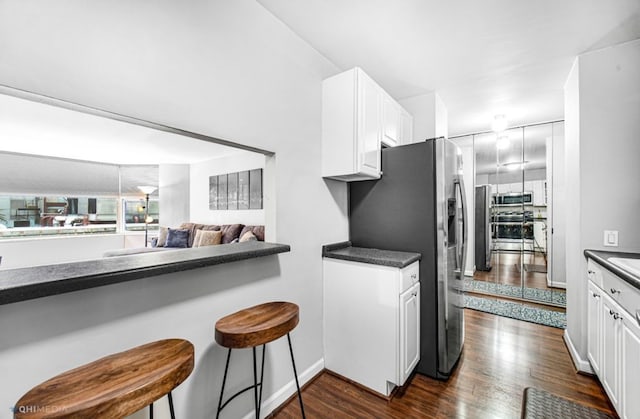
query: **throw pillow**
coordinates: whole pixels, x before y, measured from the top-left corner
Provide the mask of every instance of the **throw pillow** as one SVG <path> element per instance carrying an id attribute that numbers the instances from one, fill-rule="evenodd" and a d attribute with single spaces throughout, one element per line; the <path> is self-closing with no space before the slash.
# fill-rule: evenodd
<path id="1" fill-rule="evenodd" d="M 168 230 L 166 242 L 164 247 L 175 248 L 187 248 L 189 241 L 189 230 L 185 229 L 173 229 L 169 228 Z"/>
<path id="2" fill-rule="evenodd" d="M 194 247 L 199 247 L 199 243 L 201 239 L 202 236 L 201 231 L 203 230 L 196 230 L 195 237 L 193 238 L 193 242 L 191 247 L 196 248 Z"/>
<path id="3" fill-rule="evenodd" d="M 222 243 L 227 244 L 231 242 L 235 238 L 240 237 L 239 235 L 243 227 L 243 224 L 234 224 L 230 225 L 225 225 L 221 226 L 221 231 L 223 232 L 223 236 Z"/>
<path id="4" fill-rule="evenodd" d="M 195 238 L 193 247 L 201 247 L 221 244 L 222 238 L 222 231 L 219 230 L 215 231 L 210 231 L 198 230 L 196 233 L 196 238 Z"/>
<path id="5" fill-rule="evenodd" d="M 168 228 L 166 227 L 159 227 L 159 232 L 156 247 L 163 247 L 165 246 L 168 232 Z"/>
<path id="6" fill-rule="evenodd" d="M 239 242 L 256 241 L 257 241 L 257 239 L 255 235 L 254 235 L 252 231 L 247 231 L 241 238 L 240 236 Z"/>

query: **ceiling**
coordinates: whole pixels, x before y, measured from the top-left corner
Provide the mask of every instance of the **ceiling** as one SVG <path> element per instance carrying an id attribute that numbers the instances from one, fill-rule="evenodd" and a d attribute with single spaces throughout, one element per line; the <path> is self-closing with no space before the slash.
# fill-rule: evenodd
<path id="1" fill-rule="evenodd" d="M 436 90 L 448 108 L 449 136 L 489 130 L 493 115 L 506 114 L 510 126 L 563 119 L 563 86 L 576 56 L 589 51 L 640 38 L 640 0 L 542 0 L 534 1 L 490 0 L 483 1 L 469 0 L 446 1 L 436 0 L 308 0 L 302 1 L 280 0 L 257 0 L 268 10 L 323 55 L 344 71 L 358 65 L 397 100 Z"/>
<path id="2" fill-rule="evenodd" d="M 184 136 L 90 114 L 7 95 L 0 94 L 0 151 L 124 165 L 141 164 L 190 164 L 243 152 L 242 150 Z"/>

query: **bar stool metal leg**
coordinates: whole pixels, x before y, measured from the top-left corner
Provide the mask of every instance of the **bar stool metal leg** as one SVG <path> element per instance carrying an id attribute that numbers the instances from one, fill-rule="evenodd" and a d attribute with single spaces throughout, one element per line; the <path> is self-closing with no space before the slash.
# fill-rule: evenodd
<path id="1" fill-rule="evenodd" d="M 257 372 L 256 351 L 256 347 L 252 347 L 253 357 L 253 361 L 254 383 L 254 397 L 255 409 L 256 419 L 259 419 L 260 409 L 258 398 L 258 389 Z"/>
<path id="2" fill-rule="evenodd" d="M 169 407 L 170 411 L 170 415 L 171 419 L 175 419 L 175 415 L 173 403 L 172 397 L 172 393 L 170 391 L 167 396 L 168 396 Z"/>
<path id="3" fill-rule="evenodd" d="M 261 407 L 262 394 L 263 386 L 264 370 L 265 356 L 266 344 L 262 344 L 262 358 L 261 369 L 260 386 L 259 403 L 258 403 Z"/>
<path id="4" fill-rule="evenodd" d="M 224 390 L 228 371 L 231 352 L 231 348 L 229 348 L 228 351 L 226 362 L 225 370 L 223 378 L 222 386 L 220 396 L 217 412 L 216 417 L 216 419 L 218 419 L 221 411 L 222 410 L 223 398 Z"/>
<path id="5" fill-rule="evenodd" d="M 287 337 L 290 351 L 295 380 L 297 389 L 298 397 L 301 409 L 303 419 L 306 419 L 301 393 L 300 387 L 299 385 L 296 367 L 291 342 L 290 335 L 291 334 L 287 333 Z"/>
<path id="6" fill-rule="evenodd" d="M 175 415 L 171 391 L 167 394 L 170 412 L 170 417 L 171 419 L 175 419 Z M 152 419 L 154 418 L 154 405 L 152 402 L 149 406 L 149 418 Z"/>

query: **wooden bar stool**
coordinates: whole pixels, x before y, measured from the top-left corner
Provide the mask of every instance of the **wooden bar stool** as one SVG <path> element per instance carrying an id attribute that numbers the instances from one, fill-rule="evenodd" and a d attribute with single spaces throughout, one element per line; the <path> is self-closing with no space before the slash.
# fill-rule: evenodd
<path id="1" fill-rule="evenodd" d="M 295 304 L 287 302 L 269 302 L 238 311 L 222 318 L 217 321 L 215 327 L 215 339 L 218 344 L 228 349 L 225 369 L 216 418 L 218 418 L 221 412 L 234 398 L 250 389 L 254 389 L 254 398 L 256 418 L 260 418 L 260 408 L 262 393 L 264 373 L 265 345 L 287 334 L 297 392 L 303 418 L 306 418 L 299 385 L 294 357 L 289 332 L 295 328 L 299 321 L 299 307 Z M 253 358 L 254 384 L 236 393 L 223 403 L 223 398 L 231 353 L 233 348 L 253 348 Z M 260 382 L 258 382 L 257 375 L 256 347 L 262 345 L 262 363 L 260 373 Z"/>
<path id="2" fill-rule="evenodd" d="M 168 394 L 171 417 L 175 418 L 171 391 L 185 380 L 194 368 L 194 347 L 189 341 L 178 339 L 168 339 L 150 343 L 122 352 L 107 356 L 98 360 L 63 373 L 38 385 L 25 394 L 14 406 L 14 419 L 57 418 L 121 418 L 131 414 L 150 405 L 150 417 L 153 418 L 153 402 Z"/>

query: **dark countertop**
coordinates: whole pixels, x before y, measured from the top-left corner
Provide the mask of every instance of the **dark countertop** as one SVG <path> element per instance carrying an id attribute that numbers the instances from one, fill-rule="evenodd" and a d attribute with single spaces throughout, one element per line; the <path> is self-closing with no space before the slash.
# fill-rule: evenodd
<path id="1" fill-rule="evenodd" d="M 420 253 L 410 252 L 391 251 L 387 250 L 357 247 L 353 247 L 349 241 L 322 246 L 323 248 L 322 257 L 345 260 L 399 268 L 403 268 L 416 261 L 420 260 L 422 256 Z"/>
<path id="2" fill-rule="evenodd" d="M 585 249 L 583 254 L 587 257 L 592 259 L 636 288 L 640 289 L 640 277 L 639 277 L 608 261 L 609 258 L 625 258 L 640 259 L 640 253 L 631 253 Z"/>
<path id="3" fill-rule="evenodd" d="M 282 253 L 290 251 L 290 245 L 254 241 L 250 242 L 148 253 L 104 258 L 95 260 L 11 269 L 0 270 L 0 305 L 112 284 L 176 272 Z"/>

